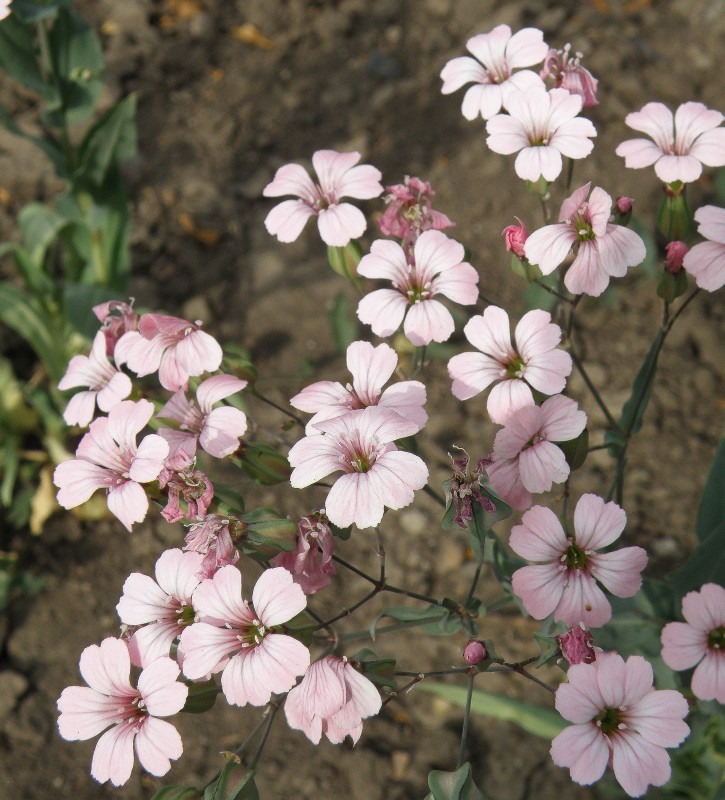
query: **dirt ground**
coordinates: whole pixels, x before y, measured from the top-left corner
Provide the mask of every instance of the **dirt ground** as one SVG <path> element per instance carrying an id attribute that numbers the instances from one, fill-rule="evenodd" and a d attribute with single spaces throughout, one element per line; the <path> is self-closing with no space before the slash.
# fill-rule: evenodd
<path id="1" fill-rule="evenodd" d="M 451 235 L 468 245 L 483 294 L 511 309 L 521 309 L 522 281 L 511 274 L 499 232 L 517 216 L 537 227 L 537 207 L 513 172 L 513 160 L 487 151 L 482 121 L 468 123 L 459 112 L 462 93 L 441 96 L 438 73 L 447 60 L 464 52 L 466 38 L 505 22 L 513 28 L 536 25 L 554 47 L 570 42 L 599 80 L 600 105 L 590 113 L 599 133 L 593 155 L 575 169 L 574 187 L 590 179 L 613 195 L 633 195 L 646 223 L 651 225 L 660 190 L 651 171 L 626 171 L 613 148 L 631 135 L 622 118 L 651 99 L 674 106 L 691 99 L 718 109 L 725 62 L 725 17 L 721 0 L 581 0 L 572 3 L 476 0 L 85 0 L 76 7 L 102 31 L 108 66 L 107 104 L 128 92 L 138 92 L 139 156 L 127 169 L 134 223 L 132 293 L 139 305 L 203 319 L 212 334 L 250 349 L 260 374 L 260 389 L 281 404 L 313 379 L 347 380 L 344 365 L 330 341 L 326 311 L 342 284 L 330 272 L 311 224 L 293 245 L 280 245 L 266 233 L 262 222 L 272 203 L 260 194 L 278 166 L 291 161 L 307 162 L 315 149 L 358 150 L 394 184 L 410 173 L 431 181 L 437 191 L 437 206 L 458 223 Z M 94 742 L 66 743 L 57 736 L 55 702 L 63 687 L 80 682 L 76 664 L 83 647 L 117 633 L 116 605 L 124 579 L 132 571 L 149 572 L 162 549 L 182 543 L 183 528 L 150 521 L 130 535 L 113 521 L 91 524 L 58 513 L 34 546 L 34 571 L 46 579 L 46 588 L 0 622 L 0 799 L 149 798 L 162 783 L 206 783 L 222 763 L 219 751 L 235 749 L 260 712 L 229 708 L 221 698 L 212 713 L 178 720 L 186 751 L 161 783 L 137 769 L 124 788 L 99 787 L 88 775 Z M 625 502 L 629 520 L 625 540 L 650 548 L 649 574 L 660 574 L 681 561 L 694 545 L 693 519 L 722 421 L 723 377 L 717 349 L 723 333 L 723 307 L 714 296 L 699 296 L 674 328 L 662 358 L 656 393 L 631 453 Z M 279 720 L 259 767 L 258 783 L 263 800 L 413 800 L 425 796 L 428 770 L 454 768 L 462 714 L 418 691 L 386 705 L 381 716 L 368 722 L 357 747 L 312 744 Z M 618 410 L 660 321 L 653 281 L 632 271 L 603 304 L 584 303 L 580 334 L 593 375 L 611 406 Z M 547 742 L 525 735 L 516 726 L 479 717 L 472 722 L 468 753 L 478 785 L 493 800 L 570 800 L 595 797 L 550 763 Z M 437 595 L 465 592 L 473 573 L 463 535 L 440 532 L 438 509 L 425 498 L 387 525 L 390 579 Z M 447 452 L 453 444 L 466 447 L 475 459 L 490 452 L 494 432 L 480 400 L 454 404 L 443 361 L 432 361 L 428 369 L 430 423 L 422 445 L 438 486 L 447 475 Z M 0 136 L 0 182 L 11 199 L 0 211 L 3 239 L 14 235 L 13 216 L 30 199 L 51 197 L 55 187 L 48 168 L 24 145 L 3 132 Z M 418 671 L 458 665 L 465 638 L 409 637 L 398 668 Z M 529 635 L 537 627 L 513 615 L 485 619 L 482 632 L 510 659 L 536 651 Z M 574 475 L 571 492 L 606 491 L 610 479 L 608 457 L 600 450 Z M 250 504 L 275 503 L 290 516 L 308 510 L 321 496 L 249 488 Z M 0 101 L 29 130 L 38 125 L 32 99 L 0 76 Z M 546 693 L 516 681 L 482 676 L 479 686 L 546 703 Z M 339 551 L 374 570 L 373 541 L 362 532 Z M 575 376 L 568 391 L 589 410 L 591 441 L 600 442 L 603 421 Z M 259 433 L 280 431 L 279 417 L 256 404 L 249 411 Z M 689 194 L 693 208 L 715 199 L 711 170 Z M 363 583 L 345 582 L 347 604 L 366 591 Z M 497 597 L 494 579 L 484 575 L 480 593 L 484 599 Z M 254 25 L 263 38 L 251 43 L 238 33 L 241 25 Z M 393 645 L 380 639 L 377 651 L 391 654 Z"/>

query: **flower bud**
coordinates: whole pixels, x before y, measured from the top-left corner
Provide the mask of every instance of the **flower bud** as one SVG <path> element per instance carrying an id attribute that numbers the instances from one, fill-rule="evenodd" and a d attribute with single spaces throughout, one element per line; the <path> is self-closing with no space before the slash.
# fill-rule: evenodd
<path id="1" fill-rule="evenodd" d="M 615 202 L 613 211 L 615 224 L 627 225 L 631 219 L 633 206 L 633 199 L 626 196 L 620 196 Z"/>
<path id="2" fill-rule="evenodd" d="M 476 640 L 470 640 L 466 646 L 463 653 L 464 660 L 469 664 L 473 666 L 477 665 L 488 658 L 487 650 L 483 642 Z"/>
<path id="3" fill-rule="evenodd" d="M 668 243 L 665 248 L 666 253 L 665 264 L 666 271 L 676 276 L 682 269 L 684 257 L 690 248 L 682 241 L 677 240 Z"/>
<path id="4" fill-rule="evenodd" d="M 589 664 L 596 660 L 596 654 L 594 648 L 594 641 L 591 633 L 580 626 L 576 626 L 558 637 L 562 654 L 571 665 L 583 663 Z"/>
<path id="5" fill-rule="evenodd" d="M 528 232 L 524 223 L 516 216 L 519 226 L 513 225 L 508 226 L 502 231 L 505 241 L 506 250 L 514 253 L 519 259 L 525 259 L 524 248 L 524 244 L 528 236 Z"/>

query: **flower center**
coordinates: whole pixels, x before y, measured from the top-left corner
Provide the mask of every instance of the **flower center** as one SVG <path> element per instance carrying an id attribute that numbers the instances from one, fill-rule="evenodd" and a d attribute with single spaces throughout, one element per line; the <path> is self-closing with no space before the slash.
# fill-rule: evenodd
<path id="1" fill-rule="evenodd" d="M 709 649 L 719 651 L 725 652 L 725 626 L 721 626 L 715 629 L 714 629 L 709 632 L 707 641 Z"/>
<path id="2" fill-rule="evenodd" d="M 521 357 L 517 357 L 506 365 L 506 372 L 509 379 L 521 379 L 524 377 L 525 367 L 525 363 Z"/>
<path id="3" fill-rule="evenodd" d="M 268 630 L 259 619 L 255 618 L 236 636 L 241 643 L 243 648 L 252 647 L 259 645 L 268 632 Z"/>
<path id="4" fill-rule="evenodd" d="M 588 561 L 586 552 L 573 542 L 571 543 L 561 558 L 562 562 L 565 562 L 567 569 L 587 569 Z"/>
<path id="5" fill-rule="evenodd" d="M 590 223 L 586 220 L 582 214 L 580 214 L 575 218 L 573 219 L 571 223 L 575 230 L 580 241 L 589 241 L 597 238 Z"/>
<path id="6" fill-rule="evenodd" d="M 609 736 L 625 727 L 622 721 L 622 711 L 625 709 L 605 708 L 594 718 L 597 726 L 601 729 L 602 733 Z"/>

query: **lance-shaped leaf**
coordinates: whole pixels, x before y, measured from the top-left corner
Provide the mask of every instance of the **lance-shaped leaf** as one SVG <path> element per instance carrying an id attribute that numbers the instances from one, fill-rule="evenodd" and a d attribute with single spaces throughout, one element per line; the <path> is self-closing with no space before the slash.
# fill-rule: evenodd
<path id="1" fill-rule="evenodd" d="M 203 800 L 259 800 L 260 796 L 254 780 L 255 771 L 244 766 L 232 760 L 225 765 L 218 778 L 207 787 L 203 796 Z"/>
<path id="2" fill-rule="evenodd" d="M 487 800 L 476 786 L 471 775 L 471 765 L 467 762 L 453 772 L 447 772 L 436 770 L 429 772 L 428 783 L 431 793 L 426 796 L 425 800 Z"/>
<path id="3" fill-rule="evenodd" d="M 702 543 L 709 535 L 725 518 L 725 439 L 721 439 L 711 465 L 709 473 L 699 508 L 696 526 L 697 537 Z"/>

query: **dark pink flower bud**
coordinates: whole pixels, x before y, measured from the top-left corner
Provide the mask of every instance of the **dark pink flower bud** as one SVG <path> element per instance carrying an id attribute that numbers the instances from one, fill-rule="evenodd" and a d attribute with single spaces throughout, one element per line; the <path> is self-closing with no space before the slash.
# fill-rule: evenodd
<path id="1" fill-rule="evenodd" d="M 466 646 L 463 653 L 463 657 L 467 663 L 473 666 L 477 665 L 486 659 L 488 654 L 484 643 L 478 640 L 470 640 Z"/>
<path id="2" fill-rule="evenodd" d="M 676 275 L 681 271 L 683 264 L 683 260 L 690 248 L 682 241 L 671 241 L 666 246 L 665 269 L 671 274 Z"/>
<path id="3" fill-rule="evenodd" d="M 540 74 L 543 81 L 549 78 L 552 87 L 563 88 L 573 94 L 580 95 L 583 99 L 583 108 L 593 107 L 598 104 L 597 95 L 597 88 L 598 82 L 589 71 L 581 65 L 582 54 L 578 52 L 572 57 L 569 52 L 571 47 L 568 43 L 563 50 L 550 49 L 544 62 L 544 66 Z"/>
<path id="4" fill-rule="evenodd" d="M 630 219 L 631 219 L 633 207 L 633 199 L 625 196 L 616 199 L 613 210 L 615 224 L 627 225 Z"/>
<path id="5" fill-rule="evenodd" d="M 516 216 L 519 226 L 513 225 L 508 226 L 501 232 L 505 239 L 506 250 L 514 253 L 519 259 L 525 259 L 524 246 L 526 240 L 528 236 L 528 232 L 524 223 Z"/>
<path id="6" fill-rule="evenodd" d="M 596 655 L 594 647 L 594 641 L 591 633 L 580 626 L 576 626 L 558 637 L 561 651 L 568 662 L 572 665 L 583 663 L 589 664 L 596 660 Z"/>

